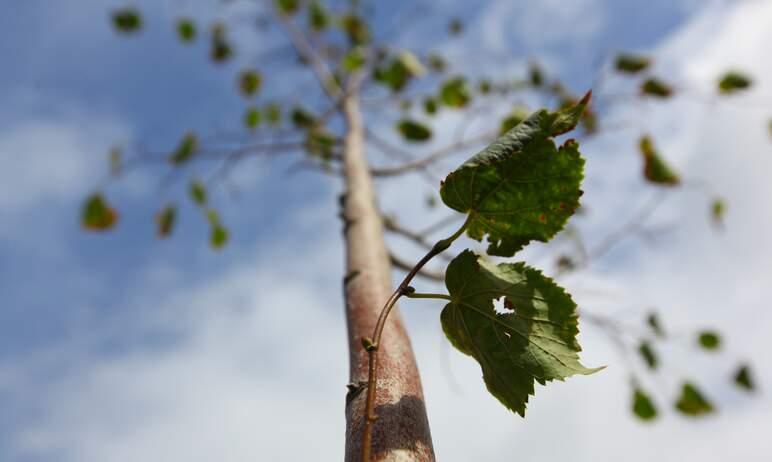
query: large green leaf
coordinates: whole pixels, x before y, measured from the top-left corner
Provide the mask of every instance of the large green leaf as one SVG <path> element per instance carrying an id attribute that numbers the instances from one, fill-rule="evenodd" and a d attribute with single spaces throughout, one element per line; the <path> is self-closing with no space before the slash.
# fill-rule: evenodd
<path id="1" fill-rule="evenodd" d="M 467 234 L 478 241 L 488 235 L 488 254 L 510 257 L 532 240 L 545 242 L 562 229 L 568 219 L 579 205 L 580 189 L 584 162 L 578 150 L 578 144 L 572 140 L 567 141 L 558 149 L 552 137 L 566 132 L 575 127 L 590 97 L 589 93 L 576 106 L 556 112 L 538 111 L 506 133 L 447 176 L 440 189 L 443 202 L 457 211 L 469 214 Z"/>
<path id="2" fill-rule="evenodd" d="M 462 352 L 473 357 L 480 363 L 487 389 L 509 409 L 523 416 L 529 396 L 534 393 L 534 381 L 543 385 L 552 380 L 561 380 L 575 374 L 590 374 L 600 369 L 587 369 L 579 363 L 578 353 L 581 349 L 576 339 L 578 332 L 576 305 L 567 293 L 537 270 L 520 263 L 496 265 L 480 259 L 467 249 L 454 259 L 448 266 L 445 280 L 451 299 L 442 311 L 441 320 L 444 332 L 454 346 Z M 506 314 L 494 310 L 494 301 L 503 298 Z"/>

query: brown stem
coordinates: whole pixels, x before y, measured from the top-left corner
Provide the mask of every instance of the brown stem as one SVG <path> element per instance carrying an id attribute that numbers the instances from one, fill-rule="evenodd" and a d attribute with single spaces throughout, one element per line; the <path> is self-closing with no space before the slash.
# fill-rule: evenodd
<path id="1" fill-rule="evenodd" d="M 381 311 L 374 329 L 372 338 L 362 338 L 362 343 L 368 354 L 369 363 L 367 387 L 367 396 L 365 414 L 365 426 L 363 438 L 362 462 L 370 462 L 370 455 L 373 427 L 377 417 L 374 411 L 375 407 L 377 382 L 377 369 L 378 353 L 381 347 L 380 343 L 387 318 L 398 300 L 401 296 L 410 293 L 409 284 L 428 261 L 448 248 L 465 230 L 471 218 L 471 213 L 462 226 L 451 236 L 437 242 L 429 252 L 415 265 L 388 299 Z"/>
<path id="2" fill-rule="evenodd" d="M 369 375 L 368 353 L 361 348 L 361 338 L 370 335 L 376 325 L 380 306 L 390 293 L 392 285 L 389 258 L 384 240 L 382 218 L 375 201 L 372 181 L 364 154 L 364 133 L 358 99 L 358 88 L 348 88 L 342 104 L 343 113 L 347 124 L 343 150 L 343 170 L 346 192 L 342 199 L 346 252 L 347 275 L 344 281 L 350 357 L 350 388 L 346 408 L 346 462 L 361 461 L 364 429 L 366 400 L 361 384 L 365 383 Z M 419 374 L 408 336 L 396 309 L 382 334 L 390 340 L 381 349 L 378 369 L 382 377 L 386 377 L 380 385 L 382 392 L 374 403 L 380 417 L 378 426 L 372 432 L 371 460 L 435 461 Z"/>

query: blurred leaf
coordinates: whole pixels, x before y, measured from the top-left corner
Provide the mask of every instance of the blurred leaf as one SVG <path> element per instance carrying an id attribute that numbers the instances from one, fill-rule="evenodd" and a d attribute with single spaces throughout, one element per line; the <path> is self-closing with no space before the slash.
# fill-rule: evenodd
<path id="1" fill-rule="evenodd" d="M 649 67 L 651 61 L 648 57 L 637 55 L 624 53 L 620 53 L 615 60 L 615 69 L 618 71 L 623 73 L 634 74 L 642 71 Z"/>
<path id="2" fill-rule="evenodd" d="M 651 312 L 647 318 L 647 323 L 652 330 L 658 337 L 663 338 L 665 337 L 665 333 L 663 328 L 659 320 L 657 313 Z"/>
<path id="3" fill-rule="evenodd" d="M 668 85 L 662 81 L 657 78 L 652 77 L 645 80 L 641 86 L 640 90 L 642 94 L 655 97 L 662 98 L 667 98 L 671 96 L 673 92 L 672 88 Z"/>
<path id="4" fill-rule="evenodd" d="M 261 121 L 261 114 L 259 110 L 255 107 L 251 107 L 246 110 L 244 117 L 244 125 L 250 129 L 254 129 L 258 127 Z"/>
<path id="5" fill-rule="evenodd" d="M 211 227 L 215 227 L 220 224 L 219 217 L 219 216 L 216 210 L 212 208 L 210 208 L 206 210 L 206 216 L 207 220 Z"/>
<path id="6" fill-rule="evenodd" d="M 533 62 L 529 66 L 529 80 L 530 84 L 534 87 L 541 87 L 544 82 L 544 74 L 540 66 L 537 63 Z"/>
<path id="7" fill-rule="evenodd" d="M 271 125 L 276 126 L 281 122 L 281 108 L 278 104 L 274 103 L 270 103 L 266 105 L 264 109 L 266 121 Z"/>
<path id="8" fill-rule="evenodd" d="M 755 381 L 753 380 L 749 365 L 741 365 L 737 370 L 734 375 L 734 382 L 736 386 L 743 389 L 747 391 L 751 391 L 755 389 Z"/>
<path id="9" fill-rule="evenodd" d="M 517 107 L 511 112 L 502 119 L 500 126 L 499 134 L 502 135 L 510 130 L 526 119 L 529 115 L 528 110 L 521 106 Z"/>
<path id="10" fill-rule="evenodd" d="M 364 53 L 362 47 L 354 47 L 345 54 L 341 60 L 341 66 L 346 72 L 350 73 L 355 71 L 361 68 L 366 62 Z"/>
<path id="11" fill-rule="evenodd" d="M 437 204 L 437 199 L 435 195 L 433 194 L 428 194 L 426 197 L 425 202 L 426 206 L 431 209 L 436 208 Z"/>
<path id="12" fill-rule="evenodd" d="M 448 175 L 441 185 L 440 193 L 444 203 L 455 210 L 469 215 L 467 235 L 480 242 L 486 234 L 489 244 L 487 251 L 490 255 L 511 256 L 533 240 L 546 242 L 561 230 L 578 205 L 581 194 L 580 184 L 583 177 L 584 161 L 579 152 L 577 143 L 569 139 L 558 149 L 553 138 L 574 128 L 590 98 L 589 92 L 578 105 L 572 108 L 555 112 L 540 110 L 499 138 Z"/>
<path id="13" fill-rule="evenodd" d="M 490 93 L 492 89 L 492 85 L 490 81 L 486 79 L 482 79 L 478 84 L 478 90 L 481 94 L 486 95 Z"/>
<path id="14" fill-rule="evenodd" d="M 634 389 L 632 408 L 633 413 L 641 420 L 648 421 L 655 419 L 657 416 L 657 410 L 649 395 L 639 388 Z"/>
<path id="15" fill-rule="evenodd" d="M 711 206 L 711 217 L 714 225 L 719 226 L 723 225 L 724 218 L 726 211 L 726 204 L 724 200 L 720 198 L 717 198 L 712 201 Z"/>
<path id="16" fill-rule="evenodd" d="M 658 358 L 653 349 L 650 343 L 646 341 L 642 341 L 639 346 L 638 351 L 642 358 L 649 368 L 653 370 L 658 367 Z"/>
<path id="17" fill-rule="evenodd" d="M 424 99 L 423 103 L 425 112 L 430 115 L 434 115 L 437 111 L 437 102 L 434 98 L 428 97 Z"/>
<path id="18" fill-rule="evenodd" d="M 654 147 L 652 139 L 647 135 L 640 137 L 639 146 L 640 151 L 644 158 L 644 176 L 649 182 L 660 185 L 667 186 L 674 186 L 680 184 L 680 178 L 664 161 Z"/>
<path id="19" fill-rule="evenodd" d="M 430 139 L 432 135 L 431 129 L 422 123 L 413 120 L 403 119 L 398 122 L 396 127 L 406 141 L 421 142 Z"/>
<path id="20" fill-rule="evenodd" d="M 286 15 L 290 15 L 294 14 L 299 10 L 300 6 L 300 0 L 275 0 L 275 4 L 278 11 L 282 14 Z"/>
<path id="21" fill-rule="evenodd" d="M 446 62 L 443 57 L 437 54 L 433 53 L 428 55 L 428 63 L 429 69 L 435 72 L 439 73 L 444 72 L 447 66 Z"/>
<path id="22" fill-rule="evenodd" d="M 581 349 L 576 339 L 578 332 L 576 305 L 569 295 L 551 279 L 522 263 L 502 263 L 497 265 L 483 260 L 469 250 L 465 250 L 448 264 L 445 280 L 451 299 L 440 314 L 443 330 L 450 341 L 459 351 L 476 359 L 482 368 L 484 381 L 490 393 L 509 409 L 524 416 L 529 395 L 534 395 L 534 381 L 543 385 L 552 380 L 562 380 L 576 374 L 591 374 L 603 368 L 588 369 L 579 362 L 578 353 Z M 505 314 L 494 310 L 494 300 L 504 299 Z"/>
<path id="23" fill-rule="evenodd" d="M 682 385 L 681 393 L 674 407 L 682 414 L 695 417 L 714 412 L 712 404 L 704 397 L 694 384 L 687 382 Z"/>
<path id="24" fill-rule="evenodd" d="M 460 35 L 463 31 L 463 22 L 458 18 L 452 18 L 449 23 L 448 28 L 450 34 L 456 36 L 456 35 Z"/>
<path id="25" fill-rule="evenodd" d="M 361 17 L 352 14 L 348 14 L 340 17 L 340 26 L 347 36 L 351 45 L 363 45 L 368 43 L 371 38 L 369 27 Z"/>
<path id="26" fill-rule="evenodd" d="M 139 31 L 142 26 L 142 18 L 140 13 L 137 9 L 130 7 L 114 10 L 111 15 L 113 25 L 116 30 L 121 33 L 133 33 Z"/>
<path id="27" fill-rule="evenodd" d="M 389 87 L 393 91 L 400 91 L 408 84 L 411 79 L 422 76 L 425 72 L 425 70 L 418 59 L 411 53 L 407 51 L 402 51 L 389 62 L 386 65 L 377 67 L 374 71 L 374 79 L 378 82 Z"/>
<path id="28" fill-rule="evenodd" d="M 462 77 L 455 77 L 446 81 L 442 84 L 440 89 L 439 100 L 445 105 L 452 108 L 461 108 L 467 106 L 471 97 L 469 88 L 466 79 Z"/>
<path id="29" fill-rule="evenodd" d="M 210 244 L 213 249 L 217 250 L 223 247 L 227 242 L 229 238 L 229 234 L 228 229 L 218 223 L 211 228 L 210 237 Z"/>
<path id="30" fill-rule="evenodd" d="M 333 156 L 333 151 L 337 141 L 336 136 L 320 127 L 309 130 L 306 136 L 305 146 L 309 153 L 319 157 L 324 160 L 330 160 Z"/>
<path id="31" fill-rule="evenodd" d="M 303 108 L 299 106 L 295 106 L 292 110 L 290 116 L 293 123 L 295 127 L 303 129 L 309 128 L 313 126 L 316 122 L 316 117 L 312 114 Z"/>
<path id="32" fill-rule="evenodd" d="M 84 203 L 82 208 L 81 223 L 84 228 L 91 231 L 105 231 L 111 229 L 117 222 L 118 216 L 117 212 L 107 203 L 101 193 L 94 193 L 87 198 Z"/>
<path id="33" fill-rule="evenodd" d="M 559 271 L 564 272 L 571 271 L 576 268 L 576 264 L 570 256 L 566 255 L 560 255 L 556 261 L 556 265 Z"/>
<path id="34" fill-rule="evenodd" d="M 109 171 L 112 176 L 117 176 L 121 174 L 123 164 L 122 155 L 122 151 L 119 147 L 115 146 L 110 149 L 109 156 Z"/>
<path id="35" fill-rule="evenodd" d="M 318 32 L 326 29 L 329 25 L 330 21 L 330 17 L 326 10 L 319 0 L 310 2 L 308 12 L 309 17 L 308 21 L 311 29 Z"/>
<path id="36" fill-rule="evenodd" d="M 196 135 L 189 131 L 183 138 L 177 148 L 172 154 L 168 161 L 174 165 L 178 165 L 187 162 L 195 153 L 198 147 L 198 143 Z"/>
<path id="37" fill-rule="evenodd" d="M 704 331 L 699 333 L 698 338 L 698 342 L 701 347 L 707 350 L 715 350 L 719 349 L 721 344 L 721 340 L 720 336 L 717 332 L 713 331 Z"/>
<path id="38" fill-rule="evenodd" d="M 176 28 L 178 36 L 180 40 L 185 43 L 189 43 L 195 40 L 197 33 L 196 25 L 191 19 L 185 18 L 181 18 L 177 20 Z"/>
<path id="39" fill-rule="evenodd" d="M 233 54 L 233 49 L 226 37 L 226 28 L 224 24 L 220 23 L 215 23 L 212 27 L 210 50 L 210 58 L 217 63 L 221 63 L 231 58 Z"/>
<path id="40" fill-rule="evenodd" d="M 238 81 L 240 90 L 245 97 L 252 97 L 258 92 L 262 84 L 262 78 L 259 72 L 252 70 L 245 70 L 240 73 Z"/>
<path id="41" fill-rule="evenodd" d="M 162 239 L 168 237 L 173 230 L 176 219 L 176 209 L 173 205 L 169 204 L 162 209 L 156 216 L 157 228 L 157 236 Z"/>
<path id="42" fill-rule="evenodd" d="M 738 72 L 730 71 L 723 75 L 718 82 L 718 91 L 724 94 L 729 94 L 748 89 L 752 84 L 752 80 L 744 74 Z"/>
<path id="43" fill-rule="evenodd" d="M 190 197 L 196 205 L 201 206 L 205 206 L 207 202 L 207 190 L 205 185 L 199 180 L 195 180 L 190 183 L 189 192 Z"/>

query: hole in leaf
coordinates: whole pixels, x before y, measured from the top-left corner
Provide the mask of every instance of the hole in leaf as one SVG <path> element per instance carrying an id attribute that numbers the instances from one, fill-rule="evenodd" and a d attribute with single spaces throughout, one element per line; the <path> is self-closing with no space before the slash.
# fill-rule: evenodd
<path id="1" fill-rule="evenodd" d="M 511 301 L 506 298 L 506 296 L 502 296 L 497 299 L 494 299 L 493 302 L 494 311 L 498 314 L 510 314 L 514 312 L 515 308 Z"/>

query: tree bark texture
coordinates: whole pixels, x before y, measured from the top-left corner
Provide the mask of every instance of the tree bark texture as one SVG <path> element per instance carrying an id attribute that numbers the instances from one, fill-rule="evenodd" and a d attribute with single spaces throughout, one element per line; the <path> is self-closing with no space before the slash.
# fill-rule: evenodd
<path id="1" fill-rule="evenodd" d="M 369 166 L 364 154 L 364 133 L 357 95 L 344 97 L 343 107 L 347 128 L 344 140 L 343 166 L 346 190 L 341 200 L 346 248 L 346 274 L 344 285 L 350 356 L 350 378 L 351 386 L 346 405 L 346 439 L 345 462 L 360 462 L 368 370 L 368 356 L 361 343 L 362 337 L 371 337 L 381 308 L 393 290 L 389 256 L 384 242 L 382 218 L 377 207 Z M 435 461 L 419 374 L 410 342 L 399 312 L 395 308 L 387 321 L 379 350 L 377 366 L 378 374 L 375 414 L 379 417 L 375 422 L 372 440 L 372 461 Z"/>

